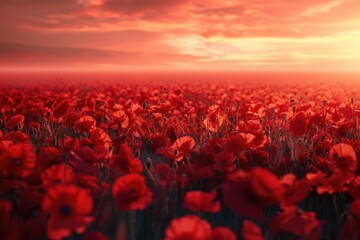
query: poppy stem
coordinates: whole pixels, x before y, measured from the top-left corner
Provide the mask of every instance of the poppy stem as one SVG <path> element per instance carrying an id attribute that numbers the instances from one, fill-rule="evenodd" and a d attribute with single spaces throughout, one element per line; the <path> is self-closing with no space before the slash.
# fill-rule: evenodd
<path id="1" fill-rule="evenodd" d="M 135 238 L 136 232 L 135 232 L 136 230 L 136 218 L 135 213 L 137 212 L 133 211 L 130 211 L 129 214 L 130 231 L 130 239 L 137 239 Z"/>
<path id="2" fill-rule="evenodd" d="M 333 193 L 332 197 L 333 203 L 335 210 L 336 214 L 337 222 L 339 221 L 340 217 L 339 211 L 337 203 L 336 197 Z"/>

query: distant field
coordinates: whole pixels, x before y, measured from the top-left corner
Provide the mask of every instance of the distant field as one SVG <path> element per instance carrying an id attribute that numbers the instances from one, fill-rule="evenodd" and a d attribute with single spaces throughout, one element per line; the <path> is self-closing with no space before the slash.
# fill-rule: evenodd
<path id="1" fill-rule="evenodd" d="M 195 240 L 220 239 L 360 239 L 360 169 L 359 165 L 360 141 L 359 117 L 360 113 L 360 75 L 336 73 L 169 73 L 40 73 L 3 73 L 0 77 L 0 239 L 138 239 Z"/>

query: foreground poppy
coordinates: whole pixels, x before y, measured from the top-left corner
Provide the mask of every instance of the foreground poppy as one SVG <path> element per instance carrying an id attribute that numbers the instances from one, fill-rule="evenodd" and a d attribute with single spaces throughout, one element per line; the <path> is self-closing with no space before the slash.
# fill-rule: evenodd
<path id="1" fill-rule="evenodd" d="M 49 189 L 43 199 L 42 206 L 43 211 L 49 214 L 50 218 L 47 225 L 47 234 L 50 239 L 61 239 L 70 236 L 74 231 L 79 234 L 84 232 L 87 228 L 95 219 L 90 215 L 93 208 L 93 202 L 92 198 L 87 190 L 78 187 L 74 185 L 63 185 L 61 184 Z"/>
<path id="2" fill-rule="evenodd" d="M 30 145 L 25 143 L 19 143 L 15 144 L 9 141 L 0 141 L 0 175 L 7 177 L 24 177 L 28 175 L 32 172 L 35 167 L 36 163 L 36 157 L 34 151 Z"/>
<path id="3" fill-rule="evenodd" d="M 145 183 L 145 177 L 139 174 L 130 174 L 118 178 L 115 182 L 112 188 L 112 194 L 114 198 L 117 207 L 120 211 L 133 210 L 143 210 L 148 206 L 152 199 L 152 193 L 147 187 Z"/>
<path id="4" fill-rule="evenodd" d="M 260 219 L 263 218 L 263 207 L 271 205 L 276 203 L 280 200 L 283 193 L 283 188 L 277 176 L 266 169 L 257 167 L 246 173 L 244 172 L 229 178 L 227 182 L 223 184 L 222 188 L 223 190 L 223 195 L 225 203 L 233 210 L 240 215 L 247 217 L 252 217 Z"/>
<path id="5" fill-rule="evenodd" d="M 216 191 L 214 191 L 209 193 L 198 191 L 191 191 L 186 193 L 183 205 L 184 207 L 189 209 L 194 212 L 200 211 L 204 211 L 214 213 L 220 211 L 220 202 L 218 201 L 214 201 L 216 197 Z"/>
<path id="6" fill-rule="evenodd" d="M 262 232 L 259 226 L 252 222 L 250 221 L 246 220 L 243 222 L 242 231 L 242 235 L 244 240 L 264 240 L 263 235 L 262 237 Z"/>
<path id="7" fill-rule="evenodd" d="M 274 236 L 276 236 L 282 231 L 289 232 L 305 239 L 319 239 L 322 230 L 323 222 L 321 222 L 316 218 L 316 214 L 313 212 L 304 212 L 299 209 L 295 207 L 291 207 L 284 209 L 286 210 L 274 218 L 270 220 L 270 229 Z"/>
<path id="8" fill-rule="evenodd" d="M 54 165 L 44 171 L 41 175 L 43 187 L 47 189 L 56 185 L 61 184 L 71 184 L 75 183 L 76 179 L 72 169 L 69 167 L 63 164 L 59 165 Z"/>
<path id="9" fill-rule="evenodd" d="M 119 153 L 111 158 L 110 161 L 110 165 L 111 171 L 118 173 L 137 173 L 141 174 L 143 170 L 143 167 L 141 162 L 140 159 L 134 157 L 132 153 L 132 149 L 126 144 L 121 144 L 120 146 Z"/>
<path id="10" fill-rule="evenodd" d="M 189 240 L 206 240 L 210 239 L 211 233 L 211 225 L 207 221 L 200 218 L 194 215 L 188 215 L 172 220 L 167 228 L 165 232 L 165 236 L 164 240 L 180 240 L 184 239 Z"/>

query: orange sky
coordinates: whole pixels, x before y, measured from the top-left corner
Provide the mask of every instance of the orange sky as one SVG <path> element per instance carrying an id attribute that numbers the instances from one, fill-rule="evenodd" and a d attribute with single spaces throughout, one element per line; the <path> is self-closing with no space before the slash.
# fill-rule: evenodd
<path id="1" fill-rule="evenodd" d="M 358 71 L 360 67 L 360 0 L 182 0 L 5 0 L 1 0 L 0 17 L 0 70 L 71 70 L 128 71 L 151 70 L 181 70 L 280 71 L 304 70 L 311 71 Z"/>

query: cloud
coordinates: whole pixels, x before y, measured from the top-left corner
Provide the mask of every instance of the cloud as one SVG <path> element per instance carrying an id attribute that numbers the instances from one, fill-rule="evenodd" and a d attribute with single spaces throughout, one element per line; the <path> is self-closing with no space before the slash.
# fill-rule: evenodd
<path id="1" fill-rule="evenodd" d="M 185 4 L 189 1 L 187 0 L 105 0 L 102 6 L 107 9 L 110 10 L 114 11 L 115 10 L 122 13 L 127 14 L 133 14 L 140 13 L 148 11 L 157 11 L 159 15 L 163 14 L 164 13 L 160 11 L 166 10 L 170 8 L 177 7 L 175 6 Z"/>
<path id="2" fill-rule="evenodd" d="M 200 57 L 187 54 L 167 53 L 160 52 L 152 53 L 129 51 L 112 51 L 95 49 L 83 48 L 55 47 L 46 47 L 20 44 L 10 43 L 0 43 L 0 63 L 4 66 L 10 66 L 15 64 L 19 66 L 41 66 L 45 67 L 50 66 L 60 66 L 87 65 L 92 66 L 100 64 L 106 64 L 122 66 L 133 65 L 171 65 L 200 59 Z"/>
<path id="3" fill-rule="evenodd" d="M 0 41 L 7 44 L 0 44 L 0 61 L 9 65 L 74 65 L 89 64 L 93 66 L 107 65 L 172 66 L 177 65 L 193 67 L 231 67 L 251 65 L 260 65 L 269 67 L 290 65 L 323 67 L 325 62 L 340 62 L 353 66 L 360 63 L 360 55 L 354 49 L 360 49 L 359 31 L 360 27 L 360 0 L 320 0 L 316 1 L 302 0 L 293 1 L 283 0 L 251 0 L 245 1 L 223 0 L 124 0 L 65 0 L 59 1 L 37 0 L 2 0 L 0 11 Z"/>

